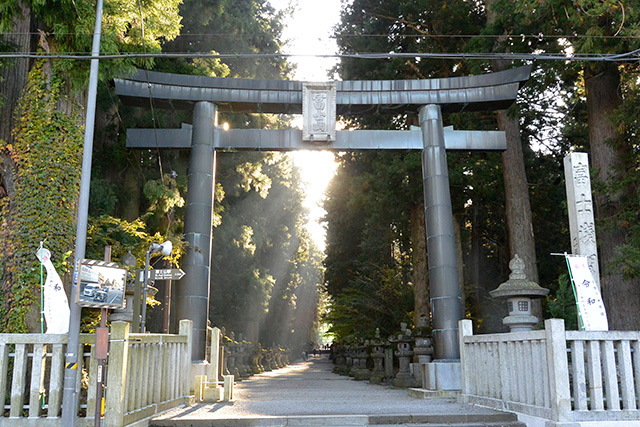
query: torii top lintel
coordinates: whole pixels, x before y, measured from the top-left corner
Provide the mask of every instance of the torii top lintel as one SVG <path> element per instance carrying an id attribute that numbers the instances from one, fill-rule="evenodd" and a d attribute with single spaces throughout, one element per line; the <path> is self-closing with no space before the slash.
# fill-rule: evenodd
<path id="1" fill-rule="evenodd" d="M 337 114 L 344 114 L 386 110 L 395 112 L 414 111 L 421 106 L 429 104 L 438 104 L 443 111 L 452 112 L 464 110 L 474 110 L 505 109 L 515 100 L 518 90 L 530 77 L 531 65 L 504 71 L 480 75 L 448 78 L 414 80 L 336 81 L 336 104 Z M 194 104 L 201 101 L 216 103 L 220 111 L 239 112 L 300 114 L 302 110 L 302 81 L 221 78 L 143 71 L 139 70 L 132 78 L 115 80 L 116 92 L 125 103 L 141 106 L 149 106 L 150 93 L 156 108 L 192 109 Z"/>

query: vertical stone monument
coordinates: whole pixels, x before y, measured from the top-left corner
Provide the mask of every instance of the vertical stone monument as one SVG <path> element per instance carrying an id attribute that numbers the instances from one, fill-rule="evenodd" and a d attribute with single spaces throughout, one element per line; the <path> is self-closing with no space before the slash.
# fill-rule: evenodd
<path id="1" fill-rule="evenodd" d="M 566 189 L 572 254 L 587 257 L 589 268 L 600 290 L 599 270 L 594 214 L 594 205 L 592 197 L 589 168 L 588 153 L 573 152 L 564 157 L 564 165 Z"/>

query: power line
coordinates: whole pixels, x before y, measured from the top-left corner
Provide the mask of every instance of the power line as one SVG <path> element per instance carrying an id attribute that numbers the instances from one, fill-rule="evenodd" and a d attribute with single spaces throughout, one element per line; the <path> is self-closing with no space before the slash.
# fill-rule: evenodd
<path id="1" fill-rule="evenodd" d="M 317 54 L 257 53 L 181 53 L 167 52 L 145 53 L 125 53 L 105 54 L 97 56 L 78 53 L 73 54 L 19 53 L 0 53 L 0 59 L 68 59 L 72 60 L 111 59 L 139 59 L 144 58 L 189 59 L 193 58 L 214 59 L 257 59 L 280 58 L 314 58 L 337 59 L 413 59 L 417 58 L 426 59 L 479 60 L 496 60 L 494 59 L 531 61 L 538 60 L 568 61 L 603 62 L 640 61 L 640 49 L 634 51 L 618 54 L 600 54 L 596 53 L 575 55 L 568 56 L 564 54 L 502 53 L 427 53 L 422 52 L 410 53 L 364 53 L 342 54 Z"/>
<path id="2" fill-rule="evenodd" d="M 370 34 L 357 34 L 335 33 L 327 35 L 330 38 L 386 38 L 390 37 L 405 38 L 490 38 L 494 39 L 501 38 L 505 38 L 505 35 L 479 34 L 390 34 L 386 33 Z M 540 34 L 512 34 L 506 37 L 510 39 L 585 39 L 640 40 L 640 36 L 626 35 L 598 35 L 576 34 Z M 185 33 L 178 35 L 178 38 L 191 37 L 243 37 L 270 36 L 272 35 L 261 33 Z M 92 33 L 58 32 L 49 32 L 47 36 L 82 36 L 91 37 Z M 4 33 L 0 33 L 0 36 L 7 37 L 29 35 L 37 35 L 40 33 L 32 32 L 19 32 L 11 33 L 8 32 Z"/>

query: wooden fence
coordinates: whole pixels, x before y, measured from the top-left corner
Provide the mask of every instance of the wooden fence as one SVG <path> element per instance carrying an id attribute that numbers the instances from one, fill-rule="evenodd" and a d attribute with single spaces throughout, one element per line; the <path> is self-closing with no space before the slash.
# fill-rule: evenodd
<path id="1" fill-rule="evenodd" d="M 191 344 L 191 321 L 181 321 L 179 335 L 139 334 L 128 334 L 129 324 L 124 322 L 113 322 L 111 326 L 108 368 L 106 376 L 108 386 L 105 398 L 105 427 L 121 427 L 190 401 L 189 385 Z M 40 334 L 0 334 L 0 401 L 4 403 L 0 424 L 15 427 L 40 426 L 45 427 L 52 426 L 61 427 L 61 416 L 65 354 L 68 335 Z M 81 334 L 78 354 L 82 356 L 79 363 L 76 389 L 78 393 L 78 427 L 93 426 L 96 403 L 97 377 L 97 360 L 93 357 L 95 338 L 94 334 Z"/>
<path id="2" fill-rule="evenodd" d="M 473 335 L 471 320 L 460 321 L 460 338 L 462 373 L 462 401 L 516 412 L 557 422 L 589 422 L 635 421 L 640 420 L 638 408 L 640 393 L 640 332 L 599 332 L 565 331 L 564 321 L 557 319 L 545 320 L 545 330 L 528 332 L 482 335 Z"/>

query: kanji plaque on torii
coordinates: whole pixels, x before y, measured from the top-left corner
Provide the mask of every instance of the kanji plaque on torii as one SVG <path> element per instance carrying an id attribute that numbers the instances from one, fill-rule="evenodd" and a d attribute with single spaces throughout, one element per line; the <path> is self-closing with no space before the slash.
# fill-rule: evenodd
<path id="1" fill-rule="evenodd" d="M 303 85 L 303 125 L 302 140 L 312 142 L 332 142 L 336 140 L 336 83 L 305 83 Z"/>
<path id="2" fill-rule="evenodd" d="M 193 320 L 193 360 L 204 360 L 208 314 L 213 198 L 216 150 L 232 149 L 267 150 L 326 149 L 343 151 L 377 149 L 422 149 L 423 177 L 435 360 L 448 363 L 459 358 L 458 322 L 463 316 L 458 274 L 446 154 L 447 149 L 472 150 L 504 150 L 506 146 L 503 132 L 457 131 L 443 127 L 442 112 L 475 111 L 507 108 L 516 98 L 519 89 L 528 79 L 532 67 L 520 67 L 496 73 L 475 76 L 435 79 L 387 81 L 342 81 L 327 83 L 217 78 L 140 71 L 133 78 L 116 80 L 116 92 L 125 103 L 148 107 L 151 99 L 155 108 L 179 108 L 193 110 L 193 125 L 168 130 L 132 129 L 127 130 L 127 146 L 141 148 L 191 148 L 185 227 L 187 250 L 182 265 L 186 273 L 177 300 L 178 317 Z M 225 131 L 215 126 L 215 117 L 218 111 L 300 114 L 305 110 L 304 129 L 275 130 L 241 129 Z M 335 131 L 336 115 L 366 113 L 371 110 L 400 114 L 408 112 L 419 113 L 420 129 L 405 131 L 371 130 Z"/>

